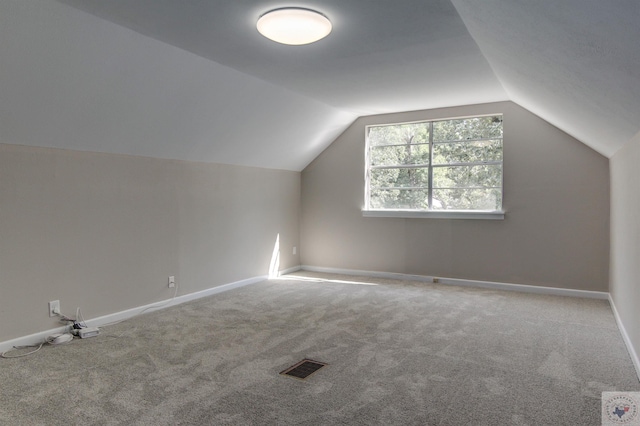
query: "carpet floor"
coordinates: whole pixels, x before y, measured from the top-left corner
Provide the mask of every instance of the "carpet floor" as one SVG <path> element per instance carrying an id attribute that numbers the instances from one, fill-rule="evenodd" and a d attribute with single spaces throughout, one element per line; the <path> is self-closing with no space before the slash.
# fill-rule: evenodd
<path id="1" fill-rule="evenodd" d="M 46 345 L 37 353 L 23 358 L 0 359 L 0 424 L 17 425 L 476 425 L 600 425 L 602 391 L 640 391 L 638 379 L 607 301 L 531 294 L 351 276 L 300 272 L 146 314 L 103 329 L 100 336 L 54 347 Z M 328 364 L 305 380 L 284 376 L 279 373 L 305 357 Z"/>

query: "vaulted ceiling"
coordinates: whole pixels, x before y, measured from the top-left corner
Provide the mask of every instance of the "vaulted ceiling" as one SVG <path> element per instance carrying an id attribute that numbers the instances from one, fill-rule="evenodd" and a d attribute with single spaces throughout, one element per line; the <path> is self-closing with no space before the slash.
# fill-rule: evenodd
<path id="1" fill-rule="evenodd" d="M 0 5 L 0 142 L 295 170 L 302 170 L 358 116 L 506 100 L 514 101 L 609 157 L 640 131 L 640 4 L 635 0 L 608 2 L 589 0 L 532 1 L 522 0 L 403 0 L 374 2 L 366 0 L 303 0 L 290 3 L 267 0 L 1 0 Z M 283 46 L 261 37 L 255 29 L 255 21 L 265 11 L 288 5 L 318 9 L 330 18 L 335 29 L 327 38 L 308 46 Z"/>

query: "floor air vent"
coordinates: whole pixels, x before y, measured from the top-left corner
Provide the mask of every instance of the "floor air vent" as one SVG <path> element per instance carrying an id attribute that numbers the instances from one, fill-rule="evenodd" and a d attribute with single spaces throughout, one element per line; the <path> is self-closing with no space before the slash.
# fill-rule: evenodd
<path id="1" fill-rule="evenodd" d="M 321 368 L 327 365 L 327 364 L 307 359 L 304 359 L 296 364 L 284 370 L 279 374 L 289 376 L 304 380 L 317 371 Z"/>

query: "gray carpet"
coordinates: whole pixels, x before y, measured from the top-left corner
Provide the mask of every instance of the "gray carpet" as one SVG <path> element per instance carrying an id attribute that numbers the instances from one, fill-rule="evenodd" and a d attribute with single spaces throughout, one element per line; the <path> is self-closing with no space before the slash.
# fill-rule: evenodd
<path id="1" fill-rule="evenodd" d="M 400 281 L 310 273 L 305 271 L 148 314 L 104 329 L 101 336 L 54 347 L 48 346 L 28 357 L 0 361 L 0 423 L 13 425 L 122 424 L 149 425 L 599 425 L 601 391 L 639 391 L 640 385 L 607 301 L 536 295 Z M 306 357 L 330 364 L 304 381 L 279 375 L 282 370 Z"/>

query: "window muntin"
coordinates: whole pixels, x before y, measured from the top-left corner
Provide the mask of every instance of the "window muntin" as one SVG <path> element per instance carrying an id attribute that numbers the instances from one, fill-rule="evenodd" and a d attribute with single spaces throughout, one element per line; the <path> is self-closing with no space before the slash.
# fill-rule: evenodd
<path id="1" fill-rule="evenodd" d="M 367 127 L 365 210 L 454 211 L 500 211 L 502 207 L 502 194 L 503 136 L 502 115 L 493 115 L 457 119 L 371 126 Z"/>

